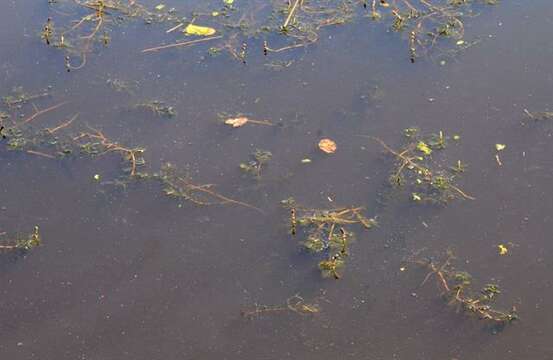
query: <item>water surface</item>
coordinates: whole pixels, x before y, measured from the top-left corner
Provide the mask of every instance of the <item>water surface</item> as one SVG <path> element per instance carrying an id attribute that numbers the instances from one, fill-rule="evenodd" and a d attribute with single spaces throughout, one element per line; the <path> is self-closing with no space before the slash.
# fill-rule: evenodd
<path id="1" fill-rule="evenodd" d="M 505 0 L 465 22 L 466 38 L 482 38 L 482 42 L 441 65 L 439 59 L 424 57 L 410 64 L 405 39 L 365 20 L 323 30 L 317 44 L 289 55 L 295 63 L 280 72 L 266 68 L 262 54 L 249 56 L 246 65 L 227 56 L 206 57 L 207 45 L 143 55 L 140 50 L 167 41 L 163 26 L 129 22 L 114 29 L 109 47 L 95 49 L 82 70 L 66 72 L 62 52 L 44 45 L 38 34 L 51 11 L 46 2 L 22 1 L 4 3 L 0 16 L 0 89 L 4 95 L 18 85 L 30 91 L 51 87 L 52 97 L 35 102 L 42 108 L 64 100 L 69 104 L 36 120 L 49 126 L 79 111 L 79 121 L 100 129 L 123 144 L 146 147 L 147 170 L 156 171 L 164 161 L 189 168 L 197 182 L 216 184 L 218 191 L 261 208 L 263 213 L 232 205 L 200 207 L 165 197 L 156 183 L 134 182 L 123 191 L 100 185 L 93 175 L 108 179 L 118 176 L 121 160 L 118 156 L 56 160 L 0 149 L 0 232 L 23 233 L 39 224 L 45 244 L 22 257 L 3 254 L 0 260 L 0 356 L 9 359 L 552 359 L 553 246 L 548 233 L 553 223 L 552 123 L 527 121 L 522 109 L 551 110 L 553 43 L 550 33 L 553 4 L 546 0 L 527 2 Z M 376 136 L 395 146 L 401 143 L 403 129 L 410 127 L 461 135 L 461 141 L 447 150 L 449 160 L 462 159 L 469 167 L 458 184 L 477 200 L 455 201 L 444 207 L 417 206 L 404 193 L 392 194 L 386 184 L 392 163 L 377 143 L 359 135 Z M 370 231 L 359 230 L 341 280 L 321 279 L 313 258 L 303 253 L 288 232 L 288 213 L 279 203 L 290 195 L 306 206 L 321 207 L 358 205 L 366 207 L 368 216 L 378 216 L 380 226 Z M 478 320 L 461 315 L 445 305 L 433 281 L 419 288 L 426 271 L 404 261 L 414 252 L 437 257 L 448 249 L 455 251 L 457 268 L 468 270 L 481 285 L 492 281 L 503 288 L 498 305 L 506 309 L 515 304 L 522 319 L 495 335 Z M 259 304 L 279 305 L 295 294 L 320 301 L 321 312 L 308 317 L 292 313 L 265 314 L 253 319 L 242 318 L 241 311 Z M 244 175 L 238 166 L 258 147 L 274 154 L 259 182 Z M 157 98 L 175 106 L 177 117 L 166 119 L 127 109 L 131 104 Z M 216 114 L 224 112 L 271 120 L 277 127 L 249 126 L 234 130 L 221 124 Z M 339 149 L 331 156 L 323 155 L 315 146 L 323 136 L 335 140 Z M 121 79 L 132 85 L 132 93 L 117 92 L 107 84 L 108 79 Z M 185 12 L 195 7 L 193 2 L 167 4 Z M 510 244 L 509 256 L 498 256 L 497 244 Z M 497 165 L 495 143 L 507 144 Z"/>

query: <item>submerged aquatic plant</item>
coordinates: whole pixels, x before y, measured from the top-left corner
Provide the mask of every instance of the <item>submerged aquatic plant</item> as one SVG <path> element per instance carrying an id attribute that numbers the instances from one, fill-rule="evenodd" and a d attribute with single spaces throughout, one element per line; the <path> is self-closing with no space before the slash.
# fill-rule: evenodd
<path id="1" fill-rule="evenodd" d="M 290 233 L 293 235 L 299 234 L 302 238 L 300 241 L 301 246 L 310 253 L 317 254 L 326 254 L 326 259 L 320 261 L 318 265 L 321 272 L 324 277 L 334 277 L 336 280 L 340 278 L 339 270 L 342 268 L 348 255 L 349 244 L 354 236 L 353 232 L 345 229 L 357 224 L 361 225 L 366 229 L 370 229 L 377 225 L 376 219 L 365 217 L 362 213 L 364 209 L 360 207 L 339 208 L 331 209 L 317 209 L 307 208 L 297 205 L 293 197 L 282 201 L 282 203 L 285 207 L 290 209 Z"/>
<path id="2" fill-rule="evenodd" d="M 404 129 L 404 133 L 407 143 L 401 149 L 395 150 L 378 138 L 373 138 L 389 153 L 395 157 L 396 165 L 390 176 L 390 183 L 394 186 L 407 189 L 412 200 L 419 203 L 437 203 L 442 204 L 454 199 L 464 199 L 475 200 L 472 196 L 467 194 L 456 185 L 456 180 L 459 175 L 466 170 L 466 165 L 459 160 L 453 167 L 443 168 L 439 162 L 434 160 L 435 152 L 441 152 L 446 148 L 448 137 L 441 130 L 437 134 L 421 135 L 418 129 L 414 128 Z"/>
<path id="3" fill-rule="evenodd" d="M 140 103 L 133 106 L 132 108 L 145 110 L 157 116 L 170 118 L 176 116 L 176 111 L 173 106 L 167 105 L 164 101 L 156 100 L 152 100 L 146 102 Z"/>
<path id="4" fill-rule="evenodd" d="M 553 111 L 534 111 L 530 112 L 529 110 L 525 109 L 523 111 L 526 116 L 531 119 L 535 121 L 548 120 L 553 120 Z"/>
<path id="5" fill-rule="evenodd" d="M 257 180 L 261 179 L 261 172 L 264 165 L 270 161 L 272 157 L 272 153 L 269 151 L 260 149 L 256 149 L 252 155 L 251 153 L 252 160 L 246 163 L 244 162 L 239 165 L 240 169 L 245 172 L 253 175 Z"/>
<path id="6" fill-rule="evenodd" d="M 41 127 L 37 126 L 42 116 L 49 114 L 64 106 L 68 102 L 61 102 L 40 110 L 33 104 L 34 113 L 20 120 L 13 120 L 4 124 L 2 133 L 6 148 L 13 151 L 19 151 L 34 155 L 52 159 L 61 158 L 76 154 L 92 157 L 100 156 L 110 153 L 119 153 L 127 165 L 123 170 L 127 175 L 134 176 L 139 175 L 139 168 L 146 164 L 143 157 L 144 149 L 139 147 L 127 147 L 109 138 L 101 131 L 88 126 L 75 126 L 75 121 L 80 117 L 78 113 L 50 127 L 46 126 Z M 12 96 L 3 98 L 7 108 L 16 106 L 16 110 L 24 111 L 29 99 L 46 96 L 43 94 L 32 96 L 23 94 L 16 97 Z"/>
<path id="7" fill-rule="evenodd" d="M 441 263 L 436 263 L 430 260 L 417 261 L 417 263 L 426 267 L 430 270 L 421 284 L 422 287 L 433 275 L 436 278 L 437 284 L 448 304 L 467 314 L 473 314 L 481 320 L 488 322 L 492 331 L 496 332 L 501 330 L 507 325 L 519 319 L 516 308 L 514 306 L 508 311 L 498 310 L 493 304 L 501 292 L 498 284 L 486 284 L 479 292 L 472 289 L 473 280 L 471 275 L 464 271 L 459 271 L 454 268 L 452 264 L 454 257 L 452 253 L 448 252 L 445 260 Z"/>
<path id="8" fill-rule="evenodd" d="M 265 314 L 274 313 L 291 312 L 303 316 L 318 314 L 321 310 L 319 302 L 324 297 L 318 297 L 308 303 L 303 297 L 298 294 L 296 294 L 287 299 L 284 305 L 278 306 L 261 305 L 255 304 L 254 308 L 241 311 L 242 316 L 249 318 L 256 317 Z"/>
<path id="9" fill-rule="evenodd" d="M 153 175 L 153 178 L 159 180 L 163 187 L 163 191 L 167 196 L 188 201 L 194 204 L 203 206 L 220 204 L 232 204 L 242 206 L 262 212 L 260 209 L 254 206 L 228 197 L 216 192 L 213 188 L 214 184 L 195 184 L 188 173 L 177 168 L 172 163 L 165 163 L 162 167 L 159 173 Z"/>
<path id="10" fill-rule="evenodd" d="M 7 241 L 3 244 L 0 244 L 0 251 L 14 251 L 18 250 L 23 251 L 29 251 L 36 247 L 41 245 L 42 241 L 38 226 L 35 226 L 33 232 L 26 236 L 18 237 L 13 240 Z"/>

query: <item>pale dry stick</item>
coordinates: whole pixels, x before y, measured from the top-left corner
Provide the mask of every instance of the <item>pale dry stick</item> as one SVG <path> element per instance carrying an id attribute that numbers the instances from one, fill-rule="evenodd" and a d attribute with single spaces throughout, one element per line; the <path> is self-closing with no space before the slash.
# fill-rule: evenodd
<path id="1" fill-rule="evenodd" d="M 296 48 L 304 47 L 311 44 L 313 42 L 306 42 L 308 43 L 303 43 L 291 45 L 276 49 L 269 48 L 268 46 L 265 47 L 266 51 L 271 52 L 277 53 L 288 50 Z"/>
<path id="2" fill-rule="evenodd" d="M 17 246 L 15 245 L 0 245 L 0 250 L 13 250 L 17 248 Z"/>
<path id="3" fill-rule="evenodd" d="M 334 232 L 335 226 L 337 224 L 333 223 L 332 223 L 329 230 L 328 235 L 328 242 L 330 243 L 332 241 L 332 237 Z"/>
<path id="4" fill-rule="evenodd" d="M 500 159 L 499 154 L 496 154 L 495 157 L 496 163 L 500 166 L 504 165 L 503 164 Z"/>
<path id="5" fill-rule="evenodd" d="M 144 53 L 153 52 L 165 49 L 179 47 L 183 47 L 200 43 L 205 42 L 212 40 L 219 39 L 223 37 L 222 35 L 217 35 L 219 36 L 215 36 L 199 39 L 193 40 L 166 45 L 155 47 L 144 49 L 140 52 Z"/>
<path id="6" fill-rule="evenodd" d="M 282 30 L 283 28 L 285 31 L 289 24 L 297 9 L 299 4 L 304 2 L 302 1 L 304 0 L 296 0 L 289 12 L 289 13 L 283 25 L 282 26 Z"/>
<path id="7" fill-rule="evenodd" d="M 254 124 L 261 125 L 274 126 L 274 124 L 268 120 L 256 120 L 248 119 L 248 122 Z"/>
<path id="8" fill-rule="evenodd" d="M 31 150 L 27 150 L 26 153 L 33 155 L 35 155 L 51 159 L 56 159 L 56 157 L 52 155 L 37 151 Z"/>
<path id="9" fill-rule="evenodd" d="M 29 117 L 18 124 L 19 125 L 23 125 L 28 123 L 32 121 L 39 116 L 51 111 L 52 111 L 68 103 L 69 102 L 65 101 L 58 104 L 52 106 L 48 108 L 41 110 L 35 110 L 35 113 Z"/>
<path id="10" fill-rule="evenodd" d="M 450 187 L 458 193 L 463 197 L 466 199 L 471 200 L 476 200 L 476 198 L 467 194 L 460 189 L 454 185 L 452 184 L 447 185 Z"/>
<path id="11" fill-rule="evenodd" d="M 179 23 L 179 24 L 167 30 L 166 33 L 170 33 L 178 29 L 183 26 L 184 26 L 184 23 Z"/>

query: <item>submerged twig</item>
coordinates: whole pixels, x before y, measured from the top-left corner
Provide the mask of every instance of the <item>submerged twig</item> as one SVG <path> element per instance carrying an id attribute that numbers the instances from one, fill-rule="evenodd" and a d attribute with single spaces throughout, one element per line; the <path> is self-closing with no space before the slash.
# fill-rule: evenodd
<path id="1" fill-rule="evenodd" d="M 65 101 L 54 105 L 42 110 L 36 110 L 35 108 L 35 113 L 26 119 L 19 123 L 19 125 L 23 125 L 28 123 L 34 120 L 35 119 L 39 116 L 54 110 L 68 103 L 69 102 Z"/>
<path id="2" fill-rule="evenodd" d="M 262 213 L 264 212 L 259 208 L 244 202 L 233 199 L 218 193 L 210 189 L 213 185 L 209 184 L 199 185 L 193 183 L 186 174 L 183 174 L 169 162 L 163 165 L 160 174 L 156 176 L 164 186 L 163 192 L 169 196 L 186 200 L 198 205 L 204 206 L 218 204 L 233 204 L 249 208 Z"/>

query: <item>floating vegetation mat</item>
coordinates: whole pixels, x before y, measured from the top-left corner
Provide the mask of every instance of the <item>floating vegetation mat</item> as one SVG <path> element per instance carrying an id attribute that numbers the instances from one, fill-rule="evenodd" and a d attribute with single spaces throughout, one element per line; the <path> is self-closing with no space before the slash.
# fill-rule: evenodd
<path id="1" fill-rule="evenodd" d="M 188 201 L 199 206 L 216 205 L 231 204 L 246 207 L 262 213 L 262 210 L 254 206 L 241 201 L 236 200 L 215 192 L 213 184 L 195 184 L 187 172 L 177 168 L 170 163 L 166 163 L 162 167 L 159 173 L 154 173 L 151 177 L 160 181 L 163 187 L 163 192 L 168 196 L 181 200 Z"/>
<path id="2" fill-rule="evenodd" d="M 395 160 L 395 166 L 390 175 L 389 180 L 392 185 L 405 190 L 409 193 L 412 200 L 418 203 L 444 204 L 455 199 L 463 199 L 474 200 L 475 198 L 460 189 L 456 183 L 457 178 L 466 170 L 466 165 L 459 160 L 444 166 L 444 153 L 449 141 L 459 141 L 460 137 L 456 135 L 450 138 L 440 131 L 436 134 L 423 135 L 417 128 L 404 129 L 406 143 L 399 149 L 393 149 L 378 138 L 372 138 L 380 144 Z"/>
<path id="3" fill-rule="evenodd" d="M 166 43 L 142 49 L 142 53 L 148 53 L 209 43 L 208 53 L 213 56 L 224 53 L 245 64 L 251 52 L 268 57 L 267 65 L 273 68 L 286 68 L 295 60 L 283 60 L 274 55 L 314 44 L 321 38 L 320 32 L 323 28 L 354 22 L 376 22 L 402 35 L 398 36 L 409 45 L 406 54 L 413 63 L 420 56 L 444 55 L 450 56 L 477 43 L 478 39 L 470 41 L 464 40 L 464 21 L 475 14 L 485 5 L 496 4 L 495 0 L 392 0 L 309 0 L 267 1 L 256 0 L 236 2 L 232 1 L 208 1 L 183 4 L 178 8 L 168 8 L 163 3 L 149 9 L 135 1 L 111 0 L 53 0 L 48 2 L 52 14 L 46 21 L 40 33 L 45 44 L 55 47 L 65 52 L 65 66 L 68 71 L 79 69 L 85 66 L 88 55 L 96 49 L 111 45 L 111 33 L 122 27 L 124 23 L 133 20 L 141 20 L 146 24 L 163 24 L 168 37 Z M 158 33 L 160 25 L 151 28 Z"/>
<path id="4" fill-rule="evenodd" d="M 360 207 L 354 207 L 330 209 L 318 209 L 306 208 L 298 205 L 292 197 L 282 201 L 282 203 L 285 207 L 290 209 L 290 231 L 291 235 L 300 237 L 300 245 L 311 254 L 324 254 L 325 258 L 317 264 L 324 278 L 325 277 L 331 277 L 335 279 L 341 279 L 340 270 L 344 265 L 349 253 L 349 245 L 355 234 L 349 230 L 353 225 L 360 225 L 369 230 L 378 224 L 374 218 L 368 218 L 363 215 L 364 208 Z"/>
<path id="5" fill-rule="evenodd" d="M 507 325 L 518 319 L 517 311 L 514 305 L 510 311 L 503 311 L 494 307 L 494 303 L 501 292 L 499 286 L 495 284 L 487 284 L 479 291 L 475 291 L 472 286 L 473 280 L 471 275 L 464 271 L 460 271 L 455 269 L 452 264 L 454 257 L 449 251 L 447 257 L 442 263 L 436 263 L 431 260 L 417 261 L 417 263 L 428 268 L 430 271 L 426 276 L 421 285 L 423 285 L 432 277 L 434 277 L 439 288 L 448 304 L 469 315 L 474 315 L 490 324 L 490 329 L 495 332 L 501 330 Z"/>

